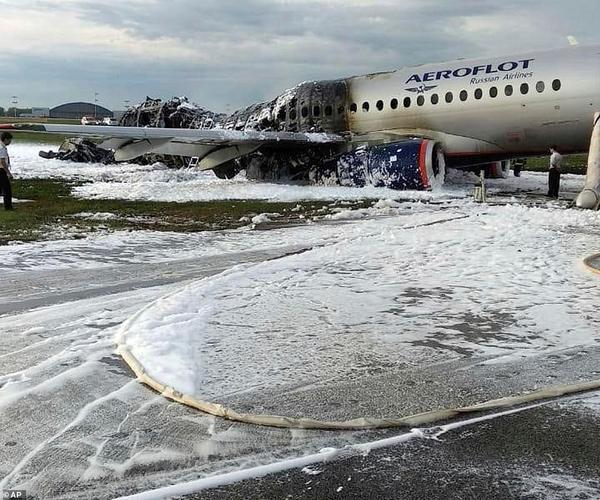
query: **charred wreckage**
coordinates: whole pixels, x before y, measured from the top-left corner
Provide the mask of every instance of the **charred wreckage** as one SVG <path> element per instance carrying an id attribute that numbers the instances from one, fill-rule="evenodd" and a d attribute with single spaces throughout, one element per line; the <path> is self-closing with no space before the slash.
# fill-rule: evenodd
<path id="1" fill-rule="evenodd" d="M 238 146 L 230 159 L 226 156 L 210 168 L 219 178 L 230 179 L 244 170 L 248 179 L 272 182 L 326 184 L 361 187 L 367 185 L 397 189 L 426 189 L 430 187 L 429 179 L 444 175 L 444 157 L 437 142 L 419 138 L 404 138 L 399 142 L 375 144 L 370 141 L 363 144 L 347 142 L 312 142 L 307 144 L 271 143 L 258 145 Z M 164 101 L 148 98 L 140 104 L 127 110 L 117 126 L 130 127 L 193 129 L 221 131 L 335 134 L 344 137 L 350 128 L 350 122 L 356 113 L 356 104 L 350 104 L 348 80 L 305 82 L 285 92 L 271 101 L 252 105 L 228 115 L 211 112 L 192 103 L 184 97 Z M 42 157 L 86 162 L 113 163 L 116 157 L 102 145 L 83 139 L 68 139 L 57 152 L 39 152 Z M 153 154 L 142 154 L 127 161 L 146 164 L 159 161 L 174 167 L 194 166 L 199 159 L 194 157 Z M 424 172 L 426 168 L 434 174 L 429 176 Z"/>

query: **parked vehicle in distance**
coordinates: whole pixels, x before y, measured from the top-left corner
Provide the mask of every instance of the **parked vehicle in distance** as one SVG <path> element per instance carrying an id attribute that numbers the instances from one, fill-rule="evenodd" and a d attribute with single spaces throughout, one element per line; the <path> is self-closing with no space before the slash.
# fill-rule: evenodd
<path id="1" fill-rule="evenodd" d="M 104 125 L 103 119 L 91 116 L 83 116 L 81 120 L 81 124 L 84 125 Z"/>

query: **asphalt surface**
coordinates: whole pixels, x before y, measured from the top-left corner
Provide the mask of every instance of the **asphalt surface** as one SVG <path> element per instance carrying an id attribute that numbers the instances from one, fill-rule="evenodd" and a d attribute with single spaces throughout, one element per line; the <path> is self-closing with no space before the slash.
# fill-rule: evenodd
<path id="1" fill-rule="evenodd" d="M 329 463 L 319 463 L 302 470 L 296 469 L 205 491 L 185 497 L 191 499 L 246 499 L 250 498 L 311 499 L 463 499 L 595 499 L 600 498 L 600 435 L 597 431 L 600 421 L 600 393 L 594 396 L 588 395 L 565 400 L 447 432 L 437 438 L 415 439 L 402 444 L 374 450 L 365 455 L 356 453 Z M 591 399 L 596 401 L 596 410 L 590 409 L 585 403 Z"/>
<path id="2" fill-rule="evenodd" d="M 253 262 L 301 251 L 302 245 L 269 251 L 249 252 L 162 264 L 125 264 L 104 269 L 34 270 L 4 274 L 0 286 L 0 489 L 24 489 L 30 498 L 107 499 L 249 468 L 318 452 L 324 448 L 341 448 L 400 435 L 408 429 L 334 432 L 259 427 L 224 421 L 168 401 L 137 382 L 124 362 L 114 352 L 114 336 L 120 324 L 143 306 L 195 279 L 213 275 L 238 263 Z M 451 430 L 433 439 L 434 431 L 421 438 L 375 450 L 367 455 L 343 454 L 333 462 L 311 466 L 314 474 L 294 470 L 194 494 L 195 498 L 600 498 L 598 444 L 599 394 L 589 394 L 563 399 L 538 408 Z M 338 418 L 360 410 L 362 392 L 379 413 L 388 415 L 463 405 L 506 394 L 533 390 L 542 386 L 600 378 L 600 349 L 589 344 L 498 364 L 463 355 L 447 357 L 428 366 L 377 367 L 358 380 L 334 380 L 308 387 L 274 389 L 269 395 L 247 394 L 230 399 L 241 408 L 252 399 L 253 408 L 271 409 L 274 400 L 289 414 L 299 414 L 307 407 L 323 418 Z"/>

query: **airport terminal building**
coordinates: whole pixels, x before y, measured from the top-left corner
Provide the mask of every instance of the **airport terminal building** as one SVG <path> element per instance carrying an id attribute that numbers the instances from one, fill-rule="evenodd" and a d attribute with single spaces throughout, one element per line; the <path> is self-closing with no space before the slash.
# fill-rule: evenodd
<path id="1" fill-rule="evenodd" d="M 83 102 L 75 102 L 63 104 L 51 109 L 49 113 L 50 118 L 72 119 L 79 120 L 85 116 L 95 116 L 99 118 L 113 117 L 113 112 L 103 107 L 96 104 Z"/>

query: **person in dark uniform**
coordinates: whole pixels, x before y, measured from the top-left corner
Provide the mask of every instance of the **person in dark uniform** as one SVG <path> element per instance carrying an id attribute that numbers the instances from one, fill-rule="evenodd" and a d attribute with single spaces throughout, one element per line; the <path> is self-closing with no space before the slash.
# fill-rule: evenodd
<path id="1" fill-rule="evenodd" d="M 10 181 L 13 177 L 10 170 L 10 158 L 8 154 L 7 147 L 12 142 L 12 134 L 5 132 L 0 135 L 0 191 L 3 195 L 4 208 L 7 210 L 13 210 L 12 201 L 12 190 Z"/>
<path id="2" fill-rule="evenodd" d="M 553 198 L 558 198 L 559 196 L 560 179 L 562 156 L 558 151 L 556 146 L 553 145 L 550 149 L 551 154 L 550 161 L 549 169 L 548 186 L 549 187 L 547 196 Z"/>

